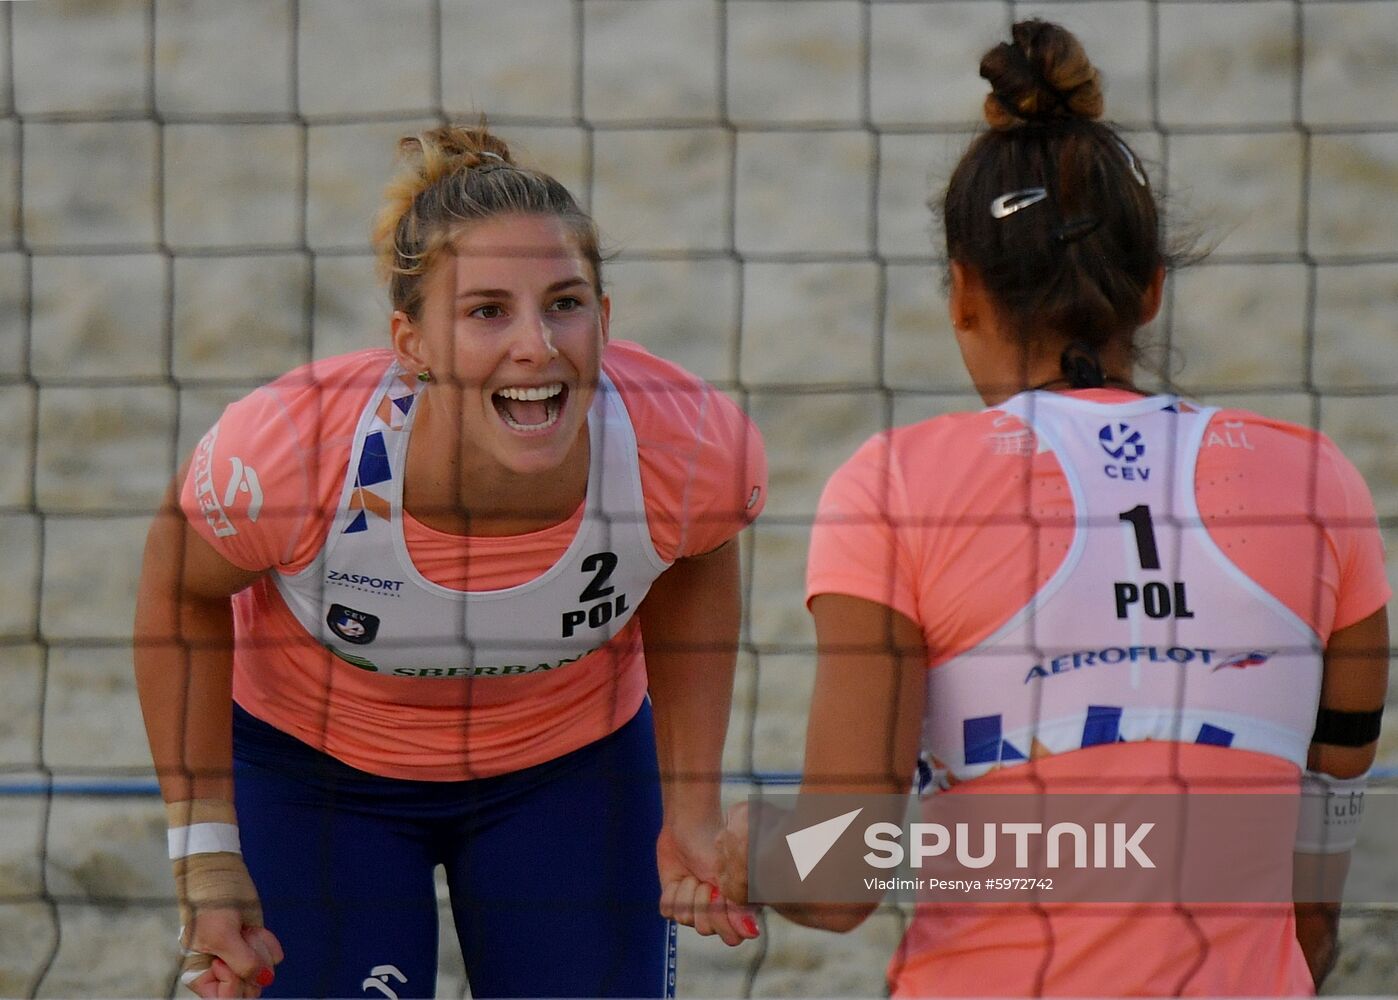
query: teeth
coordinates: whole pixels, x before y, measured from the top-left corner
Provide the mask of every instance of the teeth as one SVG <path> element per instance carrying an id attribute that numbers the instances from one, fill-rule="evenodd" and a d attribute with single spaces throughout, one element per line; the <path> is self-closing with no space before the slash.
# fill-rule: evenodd
<path id="1" fill-rule="evenodd" d="M 509 399 L 521 401 L 542 401 L 558 395 L 563 391 L 563 385 L 559 383 L 554 383 L 549 385 L 536 387 L 509 387 L 498 390 L 496 394 Z"/>
<path id="2" fill-rule="evenodd" d="M 550 404 L 547 408 L 547 419 L 540 424 L 530 425 L 519 424 L 504 408 L 499 408 L 497 412 L 499 412 L 506 425 L 517 431 L 537 431 L 546 429 L 554 424 L 557 420 L 561 411 L 561 406 L 557 404 Z"/>

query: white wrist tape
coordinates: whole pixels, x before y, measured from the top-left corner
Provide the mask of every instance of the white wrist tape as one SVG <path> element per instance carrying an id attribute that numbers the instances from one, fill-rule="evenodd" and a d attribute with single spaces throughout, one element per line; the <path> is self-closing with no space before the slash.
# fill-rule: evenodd
<path id="1" fill-rule="evenodd" d="M 1367 774 L 1351 779 L 1342 779 L 1323 773 L 1305 771 L 1302 777 L 1295 850 L 1299 852 L 1313 854 L 1335 854 L 1347 852 L 1355 846 L 1363 811 Z"/>
<path id="2" fill-rule="evenodd" d="M 169 859 L 176 860 L 198 854 L 223 853 L 241 853 L 238 827 L 234 824 L 222 823 L 196 823 L 189 825 L 168 829 L 168 841 Z"/>

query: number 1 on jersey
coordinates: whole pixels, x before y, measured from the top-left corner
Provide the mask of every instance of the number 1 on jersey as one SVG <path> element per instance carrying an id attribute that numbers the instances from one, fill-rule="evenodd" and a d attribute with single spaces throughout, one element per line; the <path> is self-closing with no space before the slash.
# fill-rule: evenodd
<path id="1" fill-rule="evenodd" d="M 1127 619 L 1131 607 L 1139 602 L 1148 618 L 1157 619 L 1172 617 L 1183 619 L 1194 618 L 1194 613 L 1188 606 L 1184 581 L 1174 581 L 1172 589 L 1161 581 L 1153 581 L 1140 586 L 1128 580 L 1114 583 L 1114 595 L 1117 618 Z M 1119 520 L 1131 524 L 1134 531 L 1141 570 L 1158 570 L 1162 569 L 1149 505 L 1141 504 L 1119 514 Z"/>
<path id="2" fill-rule="evenodd" d="M 1131 523 L 1134 528 L 1141 568 L 1147 570 L 1157 570 L 1161 568 L 1149 506 L 1142 504 L 1120 513 L 1119 520 Z"/>

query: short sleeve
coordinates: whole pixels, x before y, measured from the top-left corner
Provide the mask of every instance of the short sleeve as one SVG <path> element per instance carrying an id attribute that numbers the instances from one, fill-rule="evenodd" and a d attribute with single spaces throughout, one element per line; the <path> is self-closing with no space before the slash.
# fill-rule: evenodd
<path id="1" fill-rule="evenodd" d="M 604 366 L 620 392 L 635 431 L 647 519 L 657 554 L 666 562 L 710 552 L 730 540 L 757 517 L 765 505 L 768 473 L 764 443 L 756 426 L 736 403 L 704 380 L 628 341 L 611 341 L 607 347 Z"/>
<path id="2" fill-rule="evenodd" d="M 296 573 L 312 562 L 325 539 L 343 489 L 355 428 L 368 399 L 378 390 L 394 358 L 387 350 L 365 350 L 304 364 L 229 406 L 195 449 L 180 501 L 190 523 L 231 563 L 254 572 L 274 568 L 283 573 Z"/>
<path id="3" fill-rule="evenodd" d="M 306 525 L 313 492 L 295 426 L 287 419 L 276 393 L 263 388 L 230 405 L 195 448 L 181 494 L 181 507 L 192 526 L 228 561 L 250 572 L 282 567 L 292 559 Z"/>
<path id="4" fill-rule="evenodd" d="M 902 482 L 885 433 L 871 439 L 831 476 L 822 494 L 811 533 L 807 567 L 807 601 L 819 594 L 831 593 L 857 597 L 889 607 L 913 621 L 920 621 L 916 581 L 909 553 L 904 550 L 897 525 L 906 519 L 907 506 Z"/>
<path id="5" fill-rule="evenodd" d="M 687 490 L 686 523 L 677 554 L 684 556 L 699 555 L 716 549 L 735 536 L 758 516 L 765 505 L 768 480 L 767 462 L 763 440 L 755 424 L 726 396 L 710 387 L 696 435 L 696 446 Z"/>
<path id="6" fill-rule="evenodd" d="M 1385 605 L 1391 596 L 1391 588 L 1387 580 L 1384 548 L 1371 493 L 1358 470 L 1327 437 L 1325 441 L 1333 481 L 1343 502 L 1343 512 L 1328 526 L 1339 564 L 1339 582 L 1333 628 L 1339 630 L 1363 620 Z"/>

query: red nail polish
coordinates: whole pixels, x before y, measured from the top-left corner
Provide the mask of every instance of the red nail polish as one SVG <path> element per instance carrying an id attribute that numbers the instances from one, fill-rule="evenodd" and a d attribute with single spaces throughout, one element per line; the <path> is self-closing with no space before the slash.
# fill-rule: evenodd
<path id="1" fill-rule="evenodd" d="M 275 975 L 272 969 L 267 967 L 262 967 L 256 975 L 255 980 L 259 987 L 266 987 L 271 986 L 275 979 Z"/>
<path id="2" fill-rule="evenodd" d="M 751 916 L 745 916 L 742 921 L 744 929 L 751 936 L 756 937 L 759 933 L 759 929 L 755 919 Z"/>
<path id="3" fill-rule="evenodd" d="M 719 901 L 721 897 L 720 891 L 716 888 L 711 888 L 710 902 L 715 903 Z"/>

